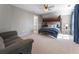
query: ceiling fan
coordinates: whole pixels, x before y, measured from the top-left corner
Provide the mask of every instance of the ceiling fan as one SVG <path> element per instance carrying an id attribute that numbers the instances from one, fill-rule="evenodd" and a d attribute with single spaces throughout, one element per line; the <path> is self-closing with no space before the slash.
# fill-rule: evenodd
<path id="1" fill-rule="evenodd" d="M 43 10 L 44 12 L 48 12 L 49 10 L 53 10 L 52 9 L 54 6 L 55 5 L 51 5 L 51 6 L 47 4 L 44 4 L 43 6 Z"/>

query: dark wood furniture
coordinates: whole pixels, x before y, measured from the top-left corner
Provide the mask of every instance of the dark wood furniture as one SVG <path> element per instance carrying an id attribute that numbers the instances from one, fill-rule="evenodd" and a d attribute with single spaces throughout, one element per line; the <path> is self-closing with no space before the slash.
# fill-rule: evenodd
<path id="1" fill-rule="evenodd" d="M 43 22 L 60 22 L 61 18 L 61 16 L 57 16 L 59 17 L 53 17 L 47 18 L 43 18 Z"/>
<path id="2" fill-rule="evenodd" d="M 60 30 L 62 33 L 62 22 L 61 15 L 57 16 L 59 17 L 55 17 L 43 18 L 43 22 L 42 20 L 43 24 L 42 22 L 42 27 L 48 27 L 48 24 L 56 22 L 59 22 L 60 24 Z"/>

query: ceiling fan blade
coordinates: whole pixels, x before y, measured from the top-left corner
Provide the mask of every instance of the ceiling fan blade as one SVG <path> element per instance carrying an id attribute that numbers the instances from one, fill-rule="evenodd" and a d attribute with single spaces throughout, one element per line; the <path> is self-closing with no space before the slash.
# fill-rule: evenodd
<path id="1" fill-rule="evenodd" d="M 48 8 L 54 8 L 55 6 L 53 4 L 52 6 L 48 6 Z"/>

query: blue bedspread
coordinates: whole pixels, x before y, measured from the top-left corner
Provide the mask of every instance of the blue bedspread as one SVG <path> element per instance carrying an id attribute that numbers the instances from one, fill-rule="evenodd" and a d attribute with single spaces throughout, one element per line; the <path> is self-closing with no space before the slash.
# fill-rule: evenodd
<path id="1" fill-rule="evenodd" d="M 48 33 L 48 34 L 53 36 L 56 37 L 57 37 L 58 33 L 58 29 L 54 28 L 42 28 L 38 31 L 41 33 Z"/>

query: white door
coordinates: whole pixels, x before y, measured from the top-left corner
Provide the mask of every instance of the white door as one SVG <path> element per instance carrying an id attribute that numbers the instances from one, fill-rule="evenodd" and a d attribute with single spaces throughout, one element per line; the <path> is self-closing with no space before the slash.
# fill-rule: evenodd
<path id="1" fill-rule="evenodd" d="M 38 16 L 34 15 L 34 22 L 33 33 L 38 33 Z"/>

